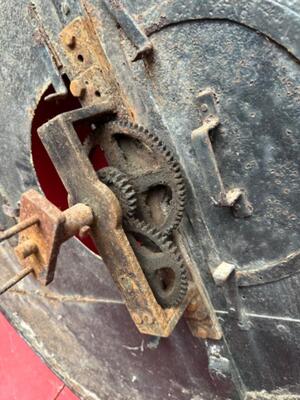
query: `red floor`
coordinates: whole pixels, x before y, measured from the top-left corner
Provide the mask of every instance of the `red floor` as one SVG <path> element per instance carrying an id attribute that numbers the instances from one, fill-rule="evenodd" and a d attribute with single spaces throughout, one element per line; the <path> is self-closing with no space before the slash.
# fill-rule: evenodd
<path id="1" fill-rule="evenodd" d="M 0 313 L 0 400 L 79 400 L 49 369 L 31 349 Z"/>

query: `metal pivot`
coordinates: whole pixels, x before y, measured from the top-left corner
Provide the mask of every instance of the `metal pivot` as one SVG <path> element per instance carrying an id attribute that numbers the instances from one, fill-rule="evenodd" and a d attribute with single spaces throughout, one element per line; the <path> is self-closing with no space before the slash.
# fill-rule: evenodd
<path id="1" fill-rule="evenodd" d="M 192 143 L 197 155 L 197 159 L 205 176 L 206 184 L 210 196 L 218 206 L 232 208 L 234 216 L 238 218 L 243 218 L 251 216 L 253 211 L 252 206 L 248 200 L 246 192 L 240 188 L 233 188 L 227 191 L 225 189 L 223 181 L 218 167 L 217 162 L 210 138 L 210 132 L 220 124 L 220 120 L 215 107 L 213 92 L 209 89 L 205 89 L 197 96 L 197 104 L 199 105 L 202 122 L 201 126 L 192 132 Z"/>

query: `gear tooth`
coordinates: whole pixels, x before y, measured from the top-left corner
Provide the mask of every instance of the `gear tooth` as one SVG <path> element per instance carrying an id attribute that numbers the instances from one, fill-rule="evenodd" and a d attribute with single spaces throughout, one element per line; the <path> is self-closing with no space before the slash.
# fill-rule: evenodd
<path id="1" fill-rule="evenodd" d="M 182 176 L 181 171 L 176 171 L 174 176 L 175 176 L 176 179 L 182 181 Z"/>
<path id="2" fill-rule="evenodd" d="M 134 210 L 133 211 L 134 208 L 136 204 L 137 203 L 133 201 L 129 201 L 129 208 L 132 209 L 133 212 Z"/>
<path id="3" fill-rule="evenodd" d="M 127 199 L 129 202 L 136 202 L 135 194 L 132 190 L 132 188 L 128 194 Z"/>
<path id="4" fill-rule="evenodd" d="M 168 161 L 170 158 L 171 154 L 170 150 L 166 149 L 165 156 L 167 159 Z"/>
<path id="5" fill-rule="evenodd" d="M 181 169 L 178 163 L 176 163 L 178 162 L 174 163 L 173 167 L 173 171 L 175 172 L 179 172 Z"/>
<path id="6" fill-rule="evenodd" d="M 166 242 L 166 246 L 167 246 L 169 251 L 173 250 L 172 249 L 172 243 L 170 242 Z"/>
<path id="7" fill-rule="evenodd" d="M 153 227 L 149 227 L 148 230 L 149 228 L 149 233 L 154 236 L 154 237 L 159 238 L 159 232 Z"/>
<path id="8" fill-rule="evenodd" d="M 188 288 L 188 281 L 183 280 L 181 286 L 183 292 L 186 293 Z"/>
<path id="9" fill-rule="evenodd" d="M 188 288 L 188 284 L 184 285 L 185 286 L 182 285 L 181 287 L 180 292 L 184 297 L 186 295 Z"/>
<path id="10" fill-rule="evenodd" d="M 188 285 L 187 272 L 185 267 L 183 263 L 182 265 L 181 272 L 182 280 L 184 284 Z"/>
<path id="11" fill-rule="evenodd" d="M 128 181 L 125 179 L 121 177 L 115 177 L 114 181 L 115 185 L 122 189 L 122 191 L 125 191 L 126 193 L 126 189 L 127 187 L 131 188 L 131 186 L 129 186 Z"/>
<path id="12" fill-rule="evenodd" d="M 129 201 L 135 201 L 133 202 L 137 203 L 137 198 L 136 198 L 134 190 L 131 190 L 131 191 L 128 196 Z"/>
<path id="13" fill-rule="evenodd" d="M 188 281 L 186 277 L 187 276 L 181 276 L 181 285 L 180 285 L 182 289 L 186 291 L 188 287 Z"/>
<path id="14" fill-rule="evenodd" d="M 166 149 L 166 148 L 165 144 L 160 141 L 160 144 L 159 142 L 161 152 L 165 153 Z"/>
<path id="15" fill-rule="evenodd" d="M 178 193 L 178 200 L 180 204 L 184 207 L 185 207 L 186 193 L 184 192 L 180 192 L 182 193 Z"/>
<path id="16" fill-rule="evenodd" d="M 172 164 L 174 160 L 173 156 L 171 152 L 169 152 L 169 153 L 165 155 L 168 163 L 171 164 Z"/>
<path id="17" fill-rule="evenodd" d="M 179 204 L 178 208 L 178 212 L 183 212 L 185 207 L 184 208 L 184 204 Z M 180 214 L 178 217 L 177 215 L 177 219 L 179 216 L 181 220 Z"/>
<path id="18" fill-rule="evenodd" d="M 122 188 L 124 192 L 127 192 L 131 190 L 131 186 L 127 184 L 123 184 Z"/>
<path id="19" fill-rule="evenodd" d="M 140 220 L 136 220 L 135 222 L 137 226 L 139 229 L 143 229 L 143 226 L 141 221 Z"/>

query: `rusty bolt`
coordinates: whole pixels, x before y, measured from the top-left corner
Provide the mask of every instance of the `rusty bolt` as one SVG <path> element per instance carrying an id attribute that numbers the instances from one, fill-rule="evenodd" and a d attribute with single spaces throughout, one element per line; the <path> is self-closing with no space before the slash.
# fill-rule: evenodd
<path id="1" fill-rule="evenodd" d="M 79 236 L 81 239 L 86 237 L 90 232 L 90 226 L 86 226 L 88 225 L 84 226 L 79 230 Z"/>
<path id="2" fill-rule="evenodd" d="M 83 85 L 79 80 L 76 79 L 72 81 L 70 85 L 70 90 L 73 96 L 76 97 L 81 98 L 85 95 L 86 89 Z"/>
<path id="3" fill-rule="evenodd" d="M 152 325 L 154 322 L 153 317 L 150 313 L 146 312 L 144 313 L 143 314 L 143 318 L 142 318 L 145 324 L 150 325 Z"/>
<path id="4" fill-rule="evenodd" d="M 36 243 L 32 240 L 31 239 L 27 239 L 19 244 L 15 249 L 15 251 L 17 255 L 20 259 L 24 259 L 37 252 L 38 248 Z"/>
<path id="5" fill-rule="evenodd" d="M 76 38 L 73 34 L 69 32 L 65 32 L 64 36 L 63 37 L 63 42 L 65 45 L 71 49 L 74 49 L 76 45 Z"/>
<path id="6" fill-rule="evenodd" d="M 197 310 L 198 306 L 198 303 L 196 298 L 194 298 L 194 300 L 193 298 L 187 307 L 187 309 L 186 309 L 188 313 L 193 313 Z"/>
<path id="7" fill-rule="evenodd" d="M 133 319 L 135 322 L 135 323 L 139 325 L 143 323 L 143 321 L 140 315 L 136 313 L 132 314 Z"/>

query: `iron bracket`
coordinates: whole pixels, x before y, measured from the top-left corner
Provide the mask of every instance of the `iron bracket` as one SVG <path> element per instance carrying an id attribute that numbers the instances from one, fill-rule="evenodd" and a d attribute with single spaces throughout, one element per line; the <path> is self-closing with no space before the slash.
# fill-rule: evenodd
<path id="1" fill-rule="evenodd" d="M 220 120 L 216 108 L 214 98 L 214 94 L 211 89 L 205 89 L 197 96 L 197 105 L 199 106 L 202 122 L 201 126 L 192 132 L 192 144 L 196 152 L 198 161 L 206 179 L 206 185 L 210 196 L 214 203 L 215 204 L 221 207 L 230 207 L 233 211 L 233 215 L 238 218 L 244 218 L 252 215 L 253 209 L 244 190 L 240 188 L 233 188 L 229 190 L 226 190 L 220 173 L 210 137 L 210 132 L 219 126 Z"/>

